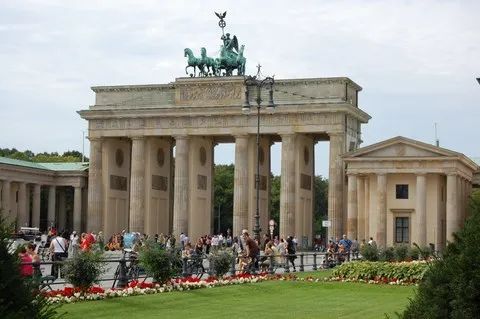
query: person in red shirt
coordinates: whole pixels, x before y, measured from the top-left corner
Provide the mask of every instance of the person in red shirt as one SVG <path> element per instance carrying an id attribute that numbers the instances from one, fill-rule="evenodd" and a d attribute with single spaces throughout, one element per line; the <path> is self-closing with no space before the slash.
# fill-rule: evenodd
<path id="1" fill-rule="evenodd" d="M 32 277 L 33 275 L 33 266 L 32 264 L 28 264 L 26 265 L 22 263 L 25 263 L 30 263 L 32 262 L 32 258 L 27 254 L 27 250 L 23 245 L 22 247 L 19 254 L 19 255 L 22 265 L 20 267 L 20 271 L 22 276 L 28 277 Z"/>

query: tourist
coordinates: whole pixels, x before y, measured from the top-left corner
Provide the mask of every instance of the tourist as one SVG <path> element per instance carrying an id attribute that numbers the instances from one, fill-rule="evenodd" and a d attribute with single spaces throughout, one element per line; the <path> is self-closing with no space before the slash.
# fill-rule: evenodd
<path id="1" fill-rule="evenodd" d="M 68 254 L 69 258 L 76 258 L 77 254 L 78 254 L 79 242 L 79 238 L 76 232 L 77 231 L 73 231 L 70 237 L 70 243 L 68 247 Z"/>
<path id="2" fill-rule="evenodd" d="M 251 271 L 253 265 L 257 270 L 258 268 L 258 256 L 260 252 L 260 249 L 258 245 L 255 240 L 254 240 L 249 236 L 248 232 L 244 231 L 242 235 L 245 241 L 246 256 L 249 260 L 249 264 L 247 267 L 249 272 L 250 271 Z"/>
<path id="3" fill-rule="evenodd" d="M 32 243 L 28 243 L 25 247 L 27 253 L 30 257 L 33 264 L 33 274 L 35 278 L 41 277 L 40 263 L 41 259 L 39 255 L 36 252 L 36 245 Z"/>
<path id="4" fill-rule="evenodd" d="M 287 239 L 287 245 L 286 249 L 288 254 L 287 261 L 288 259 L 287 264 L 289 261 L 292 265 L 294 270 L 292 271 L 295 272 L 296 272 L 295 259 L 298 257 L 295 255 L 296 251 L 296 246 L 294 242 L 293 243 L 293 239 L 290 235 Z"/>
<path id="5" fill-rule="evenodd" d="M 19 257 L 21 262 L 20 271 L 21 275 L 25 277 L 32 277 L 34 272 L 33 269 L 33 265 L 31 264 L 25 264 L 28 263 L 32 263 L 32 258 L 27 253 L 27 249 L 23 246 L 22 246 L 19 253 Z"/>
<path id="6" fill-rule="evenodd" d="M 285 264 L 285 255 L 286 249 L 285 242 L 283 238 L 281 238 L 279 244 L 277 246 L 280 257 L 280 264 L 283 265 Z"/>
<path id="7" fill-rule="evenodd" d="M 57 235 L 59 236 L 54 237 L 51 241 L 50 248 L 50 252 L 52 257 L 52 261 L 57 262 L 58 262 L 62 261 L 68 257 L 67 249 L 68 249 L 66 240 L 63 238 L 62 234 Z M 51 268 L 51 275 L 55 277 L 56 278 L 58 278 L 60 265 L 58 264 L 54 264 Z"/>
<path id="8" fill-rule="evenodd" d="M 350 259 L 350 254 L 352 243 L 353 242 L 349 239 L 348 239 L 346 234 L 343 234 L 342 238 L 339 243 L 339 245 L 343 246 L 342 253 L 343 255 L 344 253 L 343 259 L 345 259 L 349 261 Z M 357 248 L 358 250 L 358 247 Z"/>

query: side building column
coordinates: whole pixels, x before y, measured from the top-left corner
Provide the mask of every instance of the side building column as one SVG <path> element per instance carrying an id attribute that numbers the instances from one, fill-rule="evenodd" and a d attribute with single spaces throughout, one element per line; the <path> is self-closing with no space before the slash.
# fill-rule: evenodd
<path id="1" fill-rule="evenodd" d="M 74 187 L 74 199 L 73 220 L 73 230 L 75 230 L 79 234 L 82 230 L 82 226 L 81 228 L 82 222 L 82 216 L 81 212 L 82 208 L 82 188 L 80 187 Z"/>
<path id="2" fill-rule="evenodd" d="M 41 202 L 41 185 L 39 184 L 34 184 L 33 187 L 33 193 L 32 214 L 32 227 L 40 227 L 40 222 Z"/>
<path id="3" fill-rule="evenodd" d="M 189 175 L 188 158 L 189 140 L 188 136 L 183 135 L 181 136 L 175 136 L 176 145 L 175 162 L 174 191 L 173 227 L 173 233 L 177 240 L 182 232 L 187 234 L 188 228 L 188 212 L 189 190 Z"/>
<path id="4" fill-rule="evenodd" d="M 370 233 L 370 217 L 371 213 L 370 202 L 370 181 L 369 176 L 365 176 L 364 187 L 364 195 L 365 193 L 364 202 L 364 208 L 365 224 L 365 228 L 364 239 L 368 242 L 370 237 L 373 237 Z"/>
<path id="5" fill-rule="evenodd" d="M 18 203 L 17 220 L 18 218 L 17 228 L 25 226 L 29 227 L 29 216 L 27 208 L 27 187 L 26 183 L 22 182 L 21 182 L 19 183 L 18 184 Z"/>
<path id="6" fill-rule="evenodd" d="M 387 190 L 387 176 L 385 173 L 377 174 L 377 225 L 376 240 L 378 247 L 382 248 L 386 248 L 386 226 L 387 204 L 386 198 Z"/>
<path id="7" fill-rule="evenodd" d="M 49 185 L 48 204 L 48 222 L 47 227 L 49 227 L 53 224 L 57 229 L 59 225 L 56 225 L 55 210 L 56 212 L 56 187 L 52 185 L 50 187 Z"/>
<path id="8" fill-rule="evenodd" d="M 100 138 L 90 138 L 90 157 L 89 166 L 88 189 L 87 222 L 87 227 L 86 231 L 92 231 L 96 229 L 103 230 L 103 203 L 102 168 L 102 142 Z"/>
<path id="9" fill-rule="evenodd" d="M 295 134 L 287 134 L 281 135 L 282 141 L 281 177 L 280 209 L 280 238 L 285 238 L 288 236 L 294 236 L 295 224 L 295 148 Z"/>
<path id="10" fill-rule="evenodd" d="M 427 227 L 426 229 L 427 212 L 426 189 L 426 173 L 417 173 L 416 180 L 416 233 L 417 240 L 416 241 L 419 247 L 425 247 L 427 242 L 426 237 Z"/>
<path id="11" fill-rule="evenodd" d="M 237 236 L 241 235 L 242 229 L 247 229 L 253 237 L 253 230 L 248 228 L 248 142 L 249 138 L 248 135 L 239 135 L 235 137 L 235 154 L 234 177 L 234 192 L 233 215 L 233 236 Z"/>
<path id="12" fill-rule="evenodd" d="M 357 231 L 357 240 L 360 244 L 362 239 L 366 239 L 365 228 L 365 177 L 363 176 L 357 176 L 357 208 L 358 212 Z"/>
<path id="13" fill-rule="evenodd" d="M 130 182 L 130 200 L 129 223 L 129 230 L 143 234 L 145 229 L 145 137 L 133 137 L 132 142 Z"/>
<path id="14" fill-rule="evenodd" d="M 11 208 L 10 207 L 11 187 L 11 182 L 8 180 L 3 180 L 2 191 L 2 204 L 1 202 L 2 214 L 4 216 L 9 216 Z"/>
<path id="15" fill-rule="evenodd" d="M 338 133 L 334 134 L 329 134 L 330 140 L 329 167 L 328 203 L 328 218 L 332 223 L 332 228 L 329 228 L 328 237 L 331 238 L 335 238 L 341 236 L 343 232 L 343 202 L 344 198 L 343 195 L 344 177 L 342 159 L 339 157 L 344 153 L 345 147 L 345 138 L 344 133 Z"/>
<path id="16" fill-rule="evenodd" d="M 347 231 L 347 235 L 348 239 L 352 240 L 358 237 L 358 230 L 357 226 L 358 220 L 358 207 L 357 184 L 357 178 L 356 174 L 348 174 L 348 199 L 347 214 L 348 218 Z"/>
<path id="17" fill-rule="evenodd" d="M 458 204 L 457 206 L 458 201 L 457 179 L 458 178 L 456 173 L 448 173 L 447 176 L 447 193 L 446 222 L 446 240 L 452 242 L 453 240 L 453 234 L 459 230 L 458 209 Z"/>

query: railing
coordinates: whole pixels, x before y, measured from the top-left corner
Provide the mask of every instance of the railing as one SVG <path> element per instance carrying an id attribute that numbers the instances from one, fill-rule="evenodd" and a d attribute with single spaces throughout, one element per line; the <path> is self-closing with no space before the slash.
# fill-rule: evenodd
<path id="1" fill-rule="evenodd" d="M 251 268 L 241 271 L 235 258 L 230 269 L 230 275 L 235 275 L 241 272 L 255 274 L 261 272 L 266 272 L 270 274 L 274 274 L 278 271 L 288 274 L 292 272 L 292 265 L 288 257 L 297 257 L 294 261 L 295 265 L 299 272 L 303 272 L 307 270 L 329 269 L 340 264 L 344 261 L 348 260 L 347 254 L 338 253 L 332 254 L 321 252 L 300 252 L 295 254 L 287 254 L 284 256 L 262 255 L 258 258 L 268 260 L 268 265 L 259 269 L 255 268 Z M 108 263 L 117 263 L 113 277 L 109 276 L 105 276 L 98 281 L 104 283 L 113 281 L 112 287 L 123 288 L 132 280 L 141 280 L 146 281 L 150 276 L 146 273 L 143 275 L 137 273 L 133 277 L 130 271 L 132 266 L 127 264 L 132 262 L 132 259 L 126 258 L 104 258 L 99 262 Z M 186 278 L 194 275 L 200 278 L 204 275 L 215 276 L 214 261 L 215 256 L 205 256 L 181 259 L 181 270 L 178 275 L 178 277 Z M 45 272 L 45 266 L 60 267 L 67 261 L 45 261 L 34 263 L 23 263 L 33 265 L 42 268 Z M 61 271 L 59 272 L 60 278 L 54 279 L 50 276 L 43 274 L 42 279 L 50 280 L 49 289 L 51 285 L 64 285 L 68 283 L 61 278 Z M 197 272 L 193 273 L 192 263 L 198 262 L 199 259 L 201 267 L 194 268 Z"/>

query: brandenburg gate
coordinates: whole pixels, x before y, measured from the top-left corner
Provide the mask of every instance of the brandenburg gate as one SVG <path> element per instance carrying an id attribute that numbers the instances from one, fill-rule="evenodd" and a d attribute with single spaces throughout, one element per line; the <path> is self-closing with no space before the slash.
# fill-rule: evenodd
<path id="1" fill-rule="evenodd" d="M 172 83 L 156 85 L 104 86 L 91 88 L 96 93 L 95 104 L 79 112 L 80 116 L 88 121 L 90 146 L 87 231 L 104 230 L 106 237 L 123 230 L 150 234 L 187 233 L 193 240 L 202 235 L 212 233 L 213 225 L 213 181 L 214 147 L 219 143 L 235 143 L 233 234 L 238 236 L 243 228 L 252 230 L 255 210 L 256 139 L 257 115 L 243 115 L 242 110 L 246 89 L 244 76 L 179 77 Z M 260 163 L 260 226 L 264 231 L 268 229 L 270 183 L 271 145 L 276 142 L 282 142 L 281 160 L 281 169 L 280 236 L 296 235 L 312 238 L 313 232 L 315 142 L 330 141 L 329 164 L 328 215 L 333 225 L 329 229 L 329 236 L 340 236 L 347 229 L 345 180 L 344 168 L 340 156 L 345 152 L 357 149 L 361 141 L 361 124 L 366 124 L 371 117 L 358 107 L 358 97 L 361 87 L 348 78 L 334 78 L 286 79 L 275 81 L 274 90 L 276 108 L 272 115 L 262 110 L 261 116 Z M 261 95 L 268 100 L 267 91 Z"/>
<path id="2" fill-rule="evenodd" d="M 324 78 L 275 80 L 275 86 L 264 92 L 257 86 L 257 97 L 267 101 L 273 89 L 276 105 L 274 113 L 261 112 L 258 125 L 256 115 L 244 115 L 241 107 L 252 99 L 245 75 L 246 59 L 243 54 L 245 45 L 239 45 L 237 37 L 223 31 L 226 26 L 225 13 L 216 13 L 222 30 L 220 56 L 216 58 L 208 57 L 206 48 L 200 48 L 201 57 L 196 57 L 190 48 L 184 48 L 184 55 L 187 59 L 186 74 L 193 69 L 189 77 L 178 78 L 172 83 L 157 85 L 106 86 L 92 88 L 96 94 L 95 103 L 86 110 L 79 111 L 80 116 L 88 121 L 90 145 L 87 227 L 87 231 L 103 230 L 107 237 L 122 230 L 150 234 L 174 234 L 187 233 L 193 241 L 201 235 L 213 233 L 213 201 L 214 147 L 219 143 L 235 143 L 233 223 L 233 236 L 240 235 L 242 229 L 253 229 L 255 216 L 260 216 L 255 223 L 264 231 L 268 229 L 270 189 L 270 147 L 275 142 L 282 142 L 281 168 L 280 237 L 284 238 L 289 235 L 313 237 L 313 227 L 315 163 L 314 145 L 319 141 L 330 141 L 328 207 L 328 215 L 333 225 L 329 230 L 329 236 L 337 236 L 346 230 L 346 200 L 344 168 L 340 157 L 343 153 L 357 149 L 361 141 L 361 124 L 367 123 L 370 116 L 358 108 L 358 94 L 362 88 L 348 78 Z M 260 137 L 257 146 L 257 131 L 261 126 Z"/>

